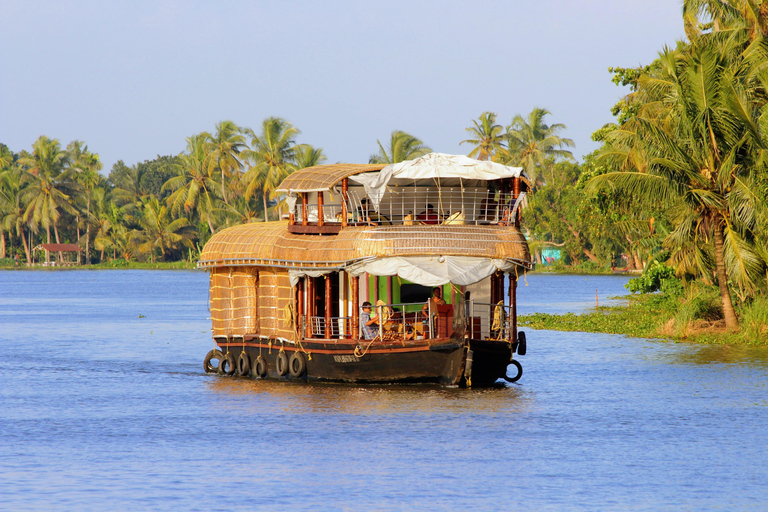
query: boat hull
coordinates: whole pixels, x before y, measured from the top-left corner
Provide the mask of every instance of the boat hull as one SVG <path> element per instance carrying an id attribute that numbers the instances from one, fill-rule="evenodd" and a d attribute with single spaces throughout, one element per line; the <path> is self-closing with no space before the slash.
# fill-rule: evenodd
<path id="1" fill-rule="evenodd" d="M 437 383 L 448 386 L 465 385 L 469 382 L 473 386 L 490 386 L 505 375 L 512 353 L 508 343 L 493 341 L 445 339 L 426 344 L 368 346 L 364 343 L 340 343 L 336 340 L 302 342 L 300 346 L 295 344 L 252 340 L 239 342 L 218 343 L 223 354 L 231 353 L 236 366 L 243 350 L 248 355 L 250 370 L 244 377 L 259 378 L 256 369 L 257 357 L 261 357 L 266 367 L 266 375 L 260 378 L 290 380 L 359 383 Z M 302 352 L 307 367 L 299 377 L 278 373 L 278 360 L 282 351 L 288 360 L 297 352 Z M 472 356 L 472 363 L 468 374 L 467 361 L 468 354 Z"/>

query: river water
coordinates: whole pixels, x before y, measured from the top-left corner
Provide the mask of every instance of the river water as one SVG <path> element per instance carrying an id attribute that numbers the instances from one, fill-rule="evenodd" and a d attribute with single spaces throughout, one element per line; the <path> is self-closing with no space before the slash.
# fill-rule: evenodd
<path id="1" fill-rule="evenodd" d="M 0 345 L 5 362 L 0 371 L 0 509 L 7 510 L 470 510 L 765 510 L 768 506 L 768 350 L 674 344 L 612 335 L 528 330 L 528 354 L 521 358 L 525 373 L 519 382 L 485 390 L 413 386 L 307 385 L 217 377 L 203 373 L 202 358 L 212 346 L 207 307 L 207 274 L 199 271 L 0 271 Z M 583 311 L 611 296 L 624 293 L 622 276 L 531 275 L 520 285 L 520 313 Z"/>

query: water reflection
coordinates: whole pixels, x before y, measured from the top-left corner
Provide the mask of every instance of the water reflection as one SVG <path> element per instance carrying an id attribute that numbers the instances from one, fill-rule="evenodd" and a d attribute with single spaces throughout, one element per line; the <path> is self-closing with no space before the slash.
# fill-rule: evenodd
<path id="1" fill-rule="evenodd" d="M 720 364 L 743 364 L 753 366 L 764 367 L 768 366 L 768 347 L 731 346 L 727 345 L 704 345 L 690 344 L 680 351 L 680 344 L 676 344 L 677 350 L 663 352 L 658 355 L 671 364 L 693 364 L 697 365 Z"/>
<path id="2" fill-rule="evenodd" d="M 293 413 L 320 413 L 373 414 L 377 415 L 419 413 L 485 414 L 518 413 L 529 409 L 532 400 L 531 393 L 515 385 L 506 386 L 502 384 L 495 388 L 473 389 L 449 388 L 425 385 L 389 385 L 367 386 L 347 384 L 303 383 L 268 380 L 255 380 L 214 376 L 205 384 L 211 392 L 231 396 L 242 397 L 242 405 L 255 404 L 261 407 L 277 407 Z"/>

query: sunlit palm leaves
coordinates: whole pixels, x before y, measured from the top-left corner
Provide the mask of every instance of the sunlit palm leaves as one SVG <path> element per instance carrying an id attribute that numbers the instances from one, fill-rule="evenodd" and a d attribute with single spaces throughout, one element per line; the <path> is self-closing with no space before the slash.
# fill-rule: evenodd
<path id="1" fill-rule="evenodd" d="M 378 139 L 377 142 L 379 148 L 379 152 L 370 156 L 369 163 L 376 164 L 391 164 L 413 159 L 423 156 L 432 152 L 421 140 L 405 132 L 398 130 L 392 132 L 389 143 L 386 149 Z"/>

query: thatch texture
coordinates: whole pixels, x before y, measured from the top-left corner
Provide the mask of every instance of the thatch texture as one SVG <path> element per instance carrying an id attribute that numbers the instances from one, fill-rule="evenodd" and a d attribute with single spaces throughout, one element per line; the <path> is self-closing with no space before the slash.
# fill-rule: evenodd
<path id="1" fill-rule="evenodd" d="M 431 226 L 364 226 L 344 228 L 338 235 L 305 235 L 288 233 L 286 221 L 278 222 L 245 224 L 232 227 L 215 234 L 204 247 L 198 266 L 204 268 L 227 266 L 268 266 L 304 268 L 340 268 L 359 260 L 372 257 L 429 255 L 445 255 L 470 256 L 514 260 L 519 263 L 528 263 L 532 262 L 526 239 L 517 228 L 510 226 L 439 225 Z"/>
<path id="2" fill-rule="evenodd" d="M 230 268 L 224 267 L 216 269 L 211 273 L 210 282 L 210 308 L 214 335 L 240 336 L 253 332 L 256 326 L 256 319 L 253 314 L 257 303 L 258 277 L 255 268 Z"/>
<path id="3" fill-rule="evenodd" d="M 333 164 L 329 165 L 322 165 L 305 168 L 297 171 L 293 173 L 282 182 L 277 189 L 278 192 L 304 192 L 325 191 L 330 189 L 344 178 L 365 172 L 379 171 L 386 166 L 382 164 Z"/>

